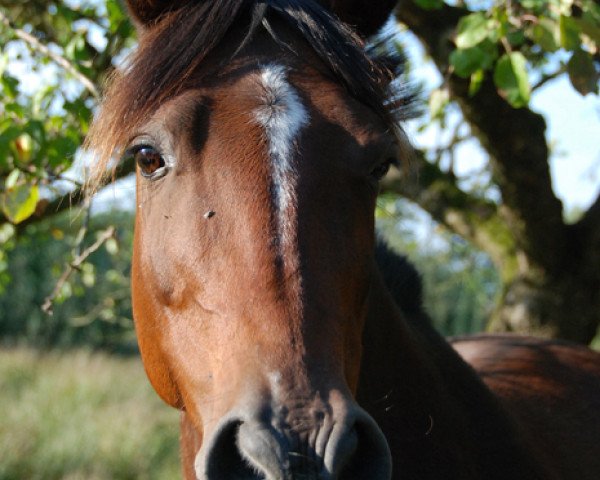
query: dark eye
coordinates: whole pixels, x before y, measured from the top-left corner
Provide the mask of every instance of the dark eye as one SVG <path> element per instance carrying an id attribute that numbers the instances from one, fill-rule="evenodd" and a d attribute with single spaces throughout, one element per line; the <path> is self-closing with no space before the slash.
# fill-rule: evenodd
<path id="1" fill-rule="evenodd" d="M 154 147 L 148 146 L 140 146 L 134 148 L 130 151 L 130 155 L 132 155 L 135 162 L 139 167 L 141 175 L 148 178 L 155 177 L 165 170 L 165 162 L 162 156 Z"/>
<path id="2" fill-rule="evenodd" d="M 393 163 L 391 159 L 381 163 L 374 168 L 370 173 L 371 177 L 378 181 L 382 179 L 388 172 L 390 168 L 392 163 Z"/>

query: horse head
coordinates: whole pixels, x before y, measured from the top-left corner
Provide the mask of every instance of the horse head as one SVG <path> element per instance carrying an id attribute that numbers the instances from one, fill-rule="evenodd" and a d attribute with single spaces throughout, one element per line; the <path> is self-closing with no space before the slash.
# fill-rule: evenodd
<path id="1" fill-rule="evenodd" d="M 361 359 L 361 336 L 368 306 L 374 269 L 374 210 L 379 180 L 395 159 L 398 133 L 390 107 L 385 105 L 389 71 L 365 54 L 362 36 L 370 34 L 385 21 L 395 2 L 267 0 L 195 1 L 128 0 L 128 8 L 140 31 L 140 47 L 123 73 L 114 81 L 92 136 L 107 159 L 116 148 L 137 163 L 137 208 L 132 276 L 134 318 L 145 369 L 156 391 L 167 403 L 184 411 L 197 445 L 195 473 L 199 479 L 257 478 L 388 479 L 392 471 L 388 445 L 376 422 L 355 402 Z M 355 32 L 342 21 L 357 25 Z"/>

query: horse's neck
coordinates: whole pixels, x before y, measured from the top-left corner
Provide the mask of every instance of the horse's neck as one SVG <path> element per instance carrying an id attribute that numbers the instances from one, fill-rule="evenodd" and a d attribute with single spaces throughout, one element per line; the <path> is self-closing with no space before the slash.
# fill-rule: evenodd
<path id="1" fill-rule="evenodd" d="M 363 355 L 359 388 L 356 399 L 375 418 L 387 437 L 394 459 L 395 478 L 461 478 L 498 478 L 525 479 L 544 478 L 528 455 L 520 437 L 492 394 L 478 378 L 476 374 L 429 325 L 426 318 L 414 320 L 422 323 L 409 324 L 404 319 L 377 274 L 371 294 L 369 311 L 363 337 Z"/>

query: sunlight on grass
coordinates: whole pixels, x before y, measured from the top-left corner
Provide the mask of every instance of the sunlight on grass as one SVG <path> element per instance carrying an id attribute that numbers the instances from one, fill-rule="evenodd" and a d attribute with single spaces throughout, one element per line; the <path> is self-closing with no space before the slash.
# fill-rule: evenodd
<path id="1" fill-rule="evenodd" d="M 82 351 L 59 354 L 40 354 L 28 349 L 0 350 L 0 480 L 48 479 L 175 479 L 181 477 L 178 454 L 178 413 L 161 402 L 150 386 L 138 358 L 124 358 Z"/>

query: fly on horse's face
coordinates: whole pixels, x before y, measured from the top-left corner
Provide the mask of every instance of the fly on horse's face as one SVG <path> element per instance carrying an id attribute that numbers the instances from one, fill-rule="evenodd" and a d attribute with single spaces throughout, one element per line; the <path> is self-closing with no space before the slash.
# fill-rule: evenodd
<path id="1" fill-rule="evenodd" d="M 226 36 L 234 41 L 217 45 L 198 66 L 188 72 L 177 92 L 160 102 L 128 133 L 126 154 L 137 162 L 137 208 L 132 278 L 134 317 L 145 368 L 155 389 L 166 402 L 185 411 L 198 443 L 194 474 L 201 479 L 257 478 L 354 478 L 385 479 L 390 476 L 390 455 L 384 436 L 372 418 L 354 401 L 361 357 L 361 338 L 374 265 L 374 209 L 379 180 L 393 160 L 393 130 L 373 108 L 356 99 L 298 33 L 280 18 L 267 16 L 266 28 L 258 28 L 235 57 L 248 25 L 233 26 Z M 142 43 L 156 41 L 151 23 L 142 32 Z M 234 58 L 224 66 L 222 58 Z"/>

